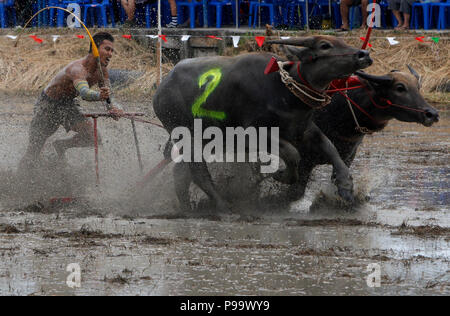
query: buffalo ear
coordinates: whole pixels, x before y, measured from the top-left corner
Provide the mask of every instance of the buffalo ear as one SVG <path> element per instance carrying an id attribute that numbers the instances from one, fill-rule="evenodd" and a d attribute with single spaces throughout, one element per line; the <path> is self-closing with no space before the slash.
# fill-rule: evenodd
<path id="1" fill-rule="evenodd" d="M 302 61 L 306 58 L 312 55 L 309 48 L 300 48 L 293 46 L 289 46 L 283 45 L 284 46 L 281 46 L 282 51 L 283 51 L 288 59 L 288 60 L 293 61 Z"/>

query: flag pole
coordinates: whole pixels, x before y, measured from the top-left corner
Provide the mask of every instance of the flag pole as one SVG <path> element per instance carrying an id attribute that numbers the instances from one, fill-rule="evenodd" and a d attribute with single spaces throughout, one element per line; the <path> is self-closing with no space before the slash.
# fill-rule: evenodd
<path id="1" fill-rule="evenodd" d="M 162 33 L 161 16 L 161 0 L 158 0 L 158 33 L 157 52 L 157 61 L 159 72 L 158 70 L 157 82 L 158 80 L 158 85 L 161 83 L 162 79 L 162 41 L 161 37 Z"/>

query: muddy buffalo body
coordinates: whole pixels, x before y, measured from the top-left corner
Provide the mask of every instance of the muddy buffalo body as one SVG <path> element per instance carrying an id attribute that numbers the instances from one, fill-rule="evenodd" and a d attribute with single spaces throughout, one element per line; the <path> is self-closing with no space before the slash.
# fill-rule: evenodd
<path id="1" fill-rule="evenodd" d="M 438 111 L 428 104 L 420 92 L 420 79 L 418 74 L 409 66 L 411 74 L 397 71 L 393 71 L 383 76 L 377 76 L 358 71 L 358 77 L 353 77 L 351 81 L 355 87 L 361 87 L 354 90 L 349 90 L 346 97 L 344 93 L 336 93 L 333 97 L 331 104 L 325 108 L 314 113 L 313 120 L 306 132 L 300 130 L 298 140 L 294 145 L 298 150 L 301 156 L 298 181 L 289 187 L 288 199 L 295 200 L 302 198 L 312 170 L 318 165 L 327 164 L 332 164 L 331 160 L 320 151 L 316 150 L 316 145 L 324 135 L 333 143 L 346 165 L 350 168 L 358 149 L 366 134 L 371 134 L 383 130 L 391 119 L 396 119 L 400 121 L 418 123 L 426 126 L 430 126 L 439 120 Z"/>
<path id="2" fill-rule="evenodd" d="M 287 174 L 293 175 L 295 179 L 299 173 L 299 154 L 291 144 L 292 136 L 305 131 L 313 113 L 313 106 L 302 101 L 291 92 L 282 81 L 278 72 L 265 76 L 264 70 L 274 55 L 266 53 L 256 53 L 230 57 L 210 57 L 185 60 L 176 65 L 163 81 L 155 95 L 153 102 L 155 113 L 170 134 L 178 127 L 188 127 L 193 133 L 194 119 L 202 119 L 203 128 L 217 127 L 224 131 L 228 127 L 256 127 L 279 128 L 279 155 L 287 165 Z M 324 91 L 332 80 L 343 77 L 371 65 L 372 61 L 367 51 L 352 48 L 339 39 L 329 36 L 314 36 L 303 38 L 275 41 L 271 44 L 284 44 L 295 62 L 289 70 L 290 77 L 298 82 L 304 81 L 316 91 Z M 189 186 L 192 181 L 199 187 L 215 202 L 218 209 L 222 211 L 230 211 L 229 205 L 218 193 L 213 183 L 205 162 L 180 162 L 174 166 L 175 189 L 182 208 L 190 210 Z M 351 197 L 353 185 L 347 166 L 343 162 L 336 165 L 337 183 L 343 196 Z M 339 160 L 339 155 L 330 142 L 324 137 L 324 142 L 316 145 L 319 151 L 324 150 L 326 155 L 332 155 L 335 160 Z M 174 139 L 168 141 L 169 148 Z M 166 159 L 170 156 L 166 150 Z"/>

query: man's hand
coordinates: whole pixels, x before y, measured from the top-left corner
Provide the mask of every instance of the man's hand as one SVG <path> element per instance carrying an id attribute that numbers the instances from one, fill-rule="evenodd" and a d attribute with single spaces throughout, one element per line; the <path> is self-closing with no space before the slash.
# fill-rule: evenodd
<path id="1" fill-rule="evenodd" d="M 112 107 L 108 112 L 114 120 L 118 121 L 118 120 L 122 115 L 123 117 L 124 111 L 118 108 L 114 107 Z"/>
<path id="2" fill-rule="evenodd" d="M 108 100 L 106 99 L 110 98 L 110 91 L 109 87 L 105 87 L 107 86 L 100 88 L 100 96 L 101 100 Z"/>

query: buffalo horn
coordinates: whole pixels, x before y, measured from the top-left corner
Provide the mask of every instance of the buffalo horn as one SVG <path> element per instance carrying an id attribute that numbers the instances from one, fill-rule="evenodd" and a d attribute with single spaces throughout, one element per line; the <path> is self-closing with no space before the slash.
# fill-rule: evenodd
<path id="1" fill-rule="evenodd" d="M 275 44 L 288 45 L 312 48 L 314 44 L 315 40 L 314 37 L 306 37 L 302 38 L 295 38 L 289 39 L 271 40 L 266 43 L 270 44 Z"/>
<path id="2" fill-rule="evenodd" d="M 360 71 L 356 71 L 355 73 L 356 75 L 369 81 L 372 82 L 380 84 L 391 84 L 393 80 L 393 78 L 389 76 L 383 75 L 385 76 L 377 76 L 365 73 L 365 72 Z"/>
<path id="3" fill-rule="evenodd" d="M 415 76 L 419 83 L 420 85 L 421 81 L 421 78 L 419 74 L 417 72 L 412 66 L 408 65 L 407 66 L 408 68 L 411 73 L 411 74 Z"/>

